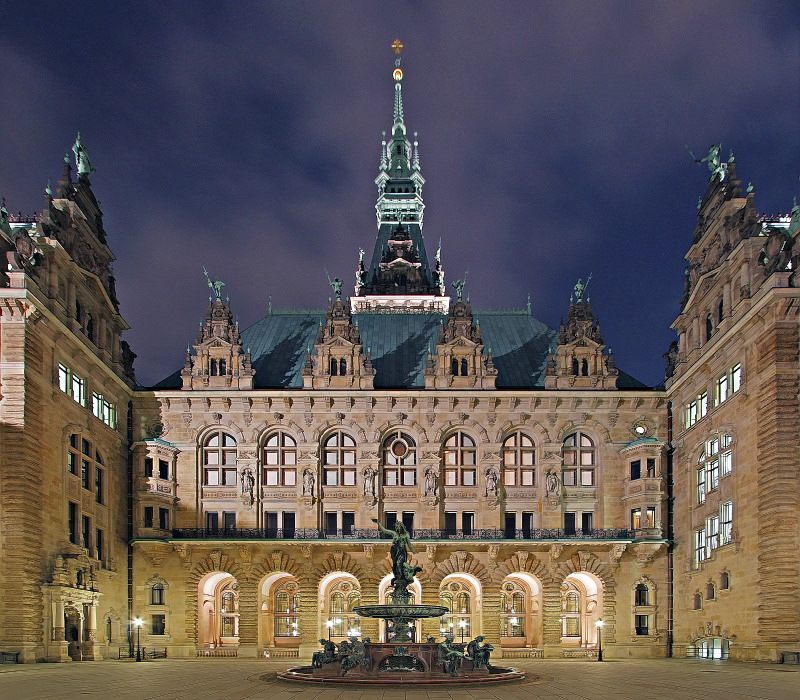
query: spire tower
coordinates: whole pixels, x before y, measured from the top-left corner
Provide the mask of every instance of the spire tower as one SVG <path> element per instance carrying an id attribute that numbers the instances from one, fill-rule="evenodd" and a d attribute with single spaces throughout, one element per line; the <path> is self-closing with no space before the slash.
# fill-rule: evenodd
<path id="1" fill-rule="evenodd" d="M 402 90 L 403 71 L 401 65 L 402 43 L 396 39 L 392 45 L 396 57 L 392 74 L 394 85 L 393 125 L 390 138 L 384 132 L 378 176 L 375 180 L 378 190 L 376 213 L 378 231 L 371 260 L 367 266 L 361 258 L 356 274 L 355 296 L 351 298 L 351 311 L 356 312 L 378 309 L 382 310 L 411 311 L 448 313 L 450 299 L 444 295 L 444 273 L 438 261 L 435 270 L 430 267 L 422 233 L 424 206 L 422 191 L 425 182 L 420 170 L 417 132 L 412 143 L 408 138 L 404 117 Z"/>

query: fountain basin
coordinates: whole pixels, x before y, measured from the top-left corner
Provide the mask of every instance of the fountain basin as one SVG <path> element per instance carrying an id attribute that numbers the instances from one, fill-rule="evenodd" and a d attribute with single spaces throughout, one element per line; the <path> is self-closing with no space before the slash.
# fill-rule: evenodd
<path id="1" fill-rule="evenodd" d="M 440 617 L 449 613 L 447 607 L 439 605 L 404 605 L 387 604 L 383 605 L 371 605 L 354 607 L 353 612 L 358 615 L 363 617 L 384 619 L 389 620 L 401 619 L 407 621 L 436 617 Z"/>

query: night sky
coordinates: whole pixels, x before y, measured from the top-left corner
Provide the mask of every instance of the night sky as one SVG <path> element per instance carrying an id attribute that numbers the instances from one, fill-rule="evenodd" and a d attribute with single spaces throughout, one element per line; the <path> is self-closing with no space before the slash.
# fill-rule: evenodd
<path id="1" fill-rule="evenodd" d="M 759 212 L 788 212 L 800 189 L 800 3 L 787 2 L 678 2 L 241 2 L 4 2 L 0 30 L 0 192 L 12 213 L 40 211 L 46 182 L 60 179 L 62 159 L 79 130 L 96 171 L 91 177 L 114 254 L 117 289 L 140 384 L 153 384 L 180 367 L 206 308 L 208 291 L 202 269 L 223 280 L 242 329 L 266 315 L 270 294 L 275 308 L 323 308 L 330 293 L 324 270 L 344 279 L 351 294 L 360 246 L 370 255 L 377 231 L 374 210 L 382 131 L 392 130 L 394 38 L 401 38 L 405 119 L 410 135 L 418 131 L 426 208 L 423 232 L 431 255 L 441 238 L 447 286 L 470 270 L 466 290 L 475 308 L 524 308 L 530 293 L 533 316 L 557 328 L 577 278 L 593 274 L 588 294 L 619 367 L 648 384 L 659 384 L 683 286 L 683 256 L 691 243 L 698 197 L 705 192 L 709 171 L 693 163 L 684 146 L 702 156 L 712 142 L 734 151 L 740 179 L 753 183 Z"/>

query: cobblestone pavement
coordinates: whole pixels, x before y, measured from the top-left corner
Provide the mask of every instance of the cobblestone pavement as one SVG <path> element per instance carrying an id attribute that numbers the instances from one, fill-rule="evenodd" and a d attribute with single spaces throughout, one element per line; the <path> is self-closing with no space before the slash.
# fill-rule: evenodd
<path id="1" fill-rule="evenodd" d="M 800 666 L 792 666 L 670 659 L 659 660 L 597 661 L 569 660 L 509 660 L 508 664 L 527 672 L 527 680 L 506 685 L 448 689 L 439 687 L 433 689 L 386 687 L 309 687 L 276 680 L 275 672 L 293 664 L 285 660 L 198 659 L 194 660 L 162 660 L 143 662 L 113 661 L 60 664 L 0 665 L 0 698 L 12 700 L 99 698 L 115 700 L 178 699 L 275 700 L 464 700 L 575 699 L 708 699 L 724 697 L 728 700 L 763 698 L 782 700 L 800 698 Z"/>

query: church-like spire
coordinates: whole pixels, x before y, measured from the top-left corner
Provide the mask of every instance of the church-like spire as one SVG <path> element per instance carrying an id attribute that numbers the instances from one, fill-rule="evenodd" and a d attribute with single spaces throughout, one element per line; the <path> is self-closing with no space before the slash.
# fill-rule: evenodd
<path id="1" fill-rule="evenodd" d="M 391 137 L 384 132 L 381 144 L 382 148 L 378 175 L 375 181 L 378 189 L 376 208 L 378 232 L 371 260 L 368 266 L 361 255 L 356 273 L 355 296 L 350 299 L 353 312 L 371 309 L 437 311 L 447 313 L 450 299 L 444 295 L 439 265 L 435 271 L 430 267 L 422 234 L 424 204 L 421 191 L 426 180 L 421 176 L 417 136 L 415 132 L 413 146 L 407 135 L 402 97 L 402 81 L 404 77 L 400 55 L 404 45 L 397 38 L 392 45 L 395 55 L 392 75 L 394 82 L 394 107 Z"/>

